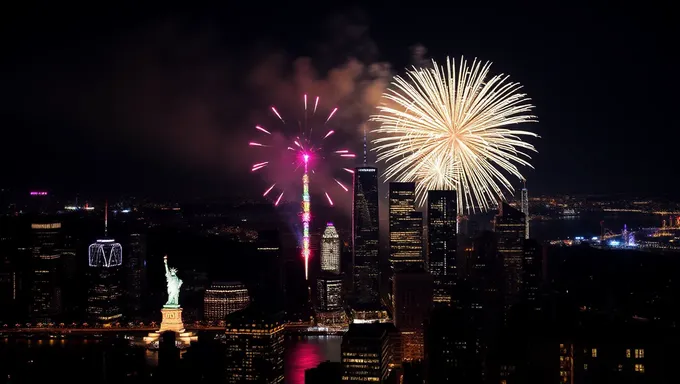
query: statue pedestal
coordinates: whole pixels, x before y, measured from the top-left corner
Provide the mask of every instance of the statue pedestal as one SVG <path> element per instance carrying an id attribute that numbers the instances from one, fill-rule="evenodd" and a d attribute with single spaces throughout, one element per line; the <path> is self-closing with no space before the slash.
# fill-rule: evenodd
<path id="1" fill-rule="evenodd" d="M 164 332 L 175 332 L 177 342 L 181 343 L 180 347 L 188 347 L 192 341 L 197 341 L 198 337 L 194 333 L 185 331 L 182 319 L 182 307 L 165 306 L 161 309 L 162 315 L 162 319 L 159 331 L 150 333 L 144 338 L 144 342 L 151 348 L 157 348 L 160 335 Z"/>
<path id="2" fill-rule="evenodd" d="M 185 330 L 183 325 L 182 314 L 182 308 L 173 308 L 163 307 L 161 310 L 162 315 L 162 319 L 159 331 L 157 331 L 161 333 L 167 331 L 172 331 L 178 333 L 183 333 Z"/>

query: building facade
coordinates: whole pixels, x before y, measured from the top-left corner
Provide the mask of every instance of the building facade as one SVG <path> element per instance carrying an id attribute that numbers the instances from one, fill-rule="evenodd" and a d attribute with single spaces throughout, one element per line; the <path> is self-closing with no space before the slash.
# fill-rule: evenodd
<path id="1" fill-rule="evenodd" d="M 341 349 L 342 383 L 358 383 L 375 382 L 382 383 L 387 379 L 388 373 L 388 366 L 391 359 L 389 355 L 389 342 L 387 331 L 379 324 L 352 324 L 343 337 Z"/>
<path id="2" fill-rule="evenodd" d="M 333 224 L 329 222 L 322 236 L 321 243 L 321 271 L 337 274 L 340 274 L 341 262 L 340 255 L 341 253 L 339 236 Z"/>
<path id="3" fill-rule="evenodd" d="M 389 242 L 390 256 L 389 258 L 391 267 L 393 273 L 399 270 L 415 266 L 420 267 L 424 267 L 423 246 L 423 220 L 422 213 L 415 211 L 415 183 L 403 183 L 391 182 L 389 185 L 389 228 L 390 244 Z"/>
<path id="4" fill-rule="evenodd" d="M 250 304 L 250 298 L 247 288 L 241 282 L 217 282 L 211 284 L 211 286 L 205 290 L 204 297 L 204 319 L 208 321 L 222 321 L 230 314 L 245 308 Z"/>
<path id="5" fill-rule="evenodd" d="M 90 281 L 88 292 L 88 298 L 87 313 L 91 321 L 103 323 L 109 323 L 120 320 L 122 316 L 122 311 L 121 302 L 123 287 L 121 283 L 122 263 L 122 246 L 113 239 L 100 239 L 89 246 L 88 253 L 89 265 L 88 272 Z"/>
<path id="6" fill-rule="evenodd" d="M 234 384 L 248 382 L 271 384 L 284 382 L 284 323 L 279 319 L 273 318 L 251 308 L 234 313 L 227 318 L 225 335 L 226 353 L 226 382 Z"/>
<path id="7" fill-rule="evenodd" d="M 446 191 L 428 191 L 427 208 L 427 219 L 428 269 L 433 277 L 433 299 L 434 305 L 450 306 L 452 301 L 452 289 L 457 273 L 457 209 L 456 191 Z"/>
<path id="8" fill-rule="evenodd" d="M 379 212 L 378 173 L 377 168 L 364 166 L 355 168 L 354 173 L 352 225 L 353 231 L 353 292 L 355 299 L 355 304 L 366 307 L 378 307 L 380 303 L 379 262 Z"/>

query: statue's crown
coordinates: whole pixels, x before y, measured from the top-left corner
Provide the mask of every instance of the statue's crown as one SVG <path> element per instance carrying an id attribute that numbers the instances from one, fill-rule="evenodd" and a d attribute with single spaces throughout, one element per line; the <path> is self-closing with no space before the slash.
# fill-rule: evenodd
<path id="1" fill-rule="evenodd" d="M 170 267 L 170 272 L 174 274 L 176 274 L 176 273 L 178 270 L 176 268 L 172 267 L 171 269 Z"/>

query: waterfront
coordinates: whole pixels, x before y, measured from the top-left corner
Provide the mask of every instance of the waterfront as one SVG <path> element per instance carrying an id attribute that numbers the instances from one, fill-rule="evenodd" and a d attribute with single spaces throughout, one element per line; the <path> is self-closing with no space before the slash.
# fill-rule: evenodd
<path id="1" fill-rule="evenodd" d="M 7 339 L 0 340 L 0 382 L 36 382 L 44 380 L 88 380 L 97 379 L 107 376 L 120 382 L 132 382 L 152 375 L 157 362 L 157 352 L 152 352 L 130 345 L 127 340 L 115 338 L 86 340 L 78 339 L 56 339 L 52 338 L 38 339 Z M 326 360 L 339 361 L 342 336 L 293 336 L 286 338 L 284 360 L 286 384 L 304 384 L 304 372 Z"/>

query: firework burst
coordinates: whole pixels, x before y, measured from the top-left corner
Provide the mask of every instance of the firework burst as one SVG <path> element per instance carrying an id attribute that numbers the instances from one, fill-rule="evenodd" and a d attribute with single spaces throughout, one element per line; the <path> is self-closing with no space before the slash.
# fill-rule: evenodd
<path id="1" fill-rule="evenodd" d="M 344 158 L 353 158 L 356 156 L 347 149 L 327 150 L 331 136 L 336 132 L 326 126 L 339 109 L 335 108 L 323 119 L 319 116 L 319 123 L 315 125 L 319 100 L 319 96 L 310 104 L 307 95 L 303 95 L 304 117 L 297 122 L 299 129 L 299 134 L 290 137 L 290 130 L 284 129 L 288 124 L 276 107 L 272 106 L 269 110 L 284 127 L 277 132 L 256 124 L 255 128 L 263 140 L 252 141 L 247 144 L 258 150 L 258 154 L 263 157 L 277 155 L 283 153 L 291 154 L 290 167 L 291 172 L 301 171 L 301 205 L 302 209 L 300 215 L 303 228 L 302 241 L 302 256 L 305 261 L 305 276 L 308 277 L 308 261 L 310 256 L 309 235 L 309 225 L 311 220 L 310 183 L 311 185 L 310 174 L 315 174 L 315 165 L 325 159 L 329 161 L 331 157 Z M 264 197 L 275 197 L 274 205 L 278 206 L 282 200 L 285 190 L 277 190 L 278 182 L 267 187 L 263 194 Z M 268 166 L 271 161 L 260 161 L 252 165 L 251 172 L 256 172 Z M 278 145 L 271 138 L 275 132 L 286 137 L 283 145 Z M 333 179 L 337 184 L 333 187 L 347 193 L 348 188 L 340 181 Z M 330 196 L 328 190 L 322 190 L 329 205 L 333 206 L 333 201 Z M 277 175 L 281 177 L 289 177 L 285 175 Z"/>
<path id="2" fill-rule="evenodd" d="M 525 94 L 519 92 L 521 85 L 507 81 L 508 75 L 496 75 L 489 78 L 490 62 L 483 63 L 475 59 L 470 65 L 462 58 L 457 69 L 454 59 L 447 59 L 445 67 L 433 62 L 433 68 L 417 68 L 407 71 L 406 78 L 396 76 L 391 86 L 383 96 L 387 102 L 378 107 L 379 113 L 370 119 L 381 125 L 371 132 L 378 136 L 373 141 L 379 160 L 388 163 L 383 176 L 397 181 L 416 182 L 416 190 L 420 205 L 425 201 L 428 190 L 457 190 L 459 212 L 481 210 L 487 210 L 505 197 L 504 192 L 514 193 L 514 189 L 506 174 L 524 180 L 518 166 L 531 166 L 529 152 L 535 152 L 534 146 L 522 140 L 522 136 L 537 137 L 533 132 L 511 129 L 511 125 L 538 121 L 530 112 L 534 108 Z"/>

